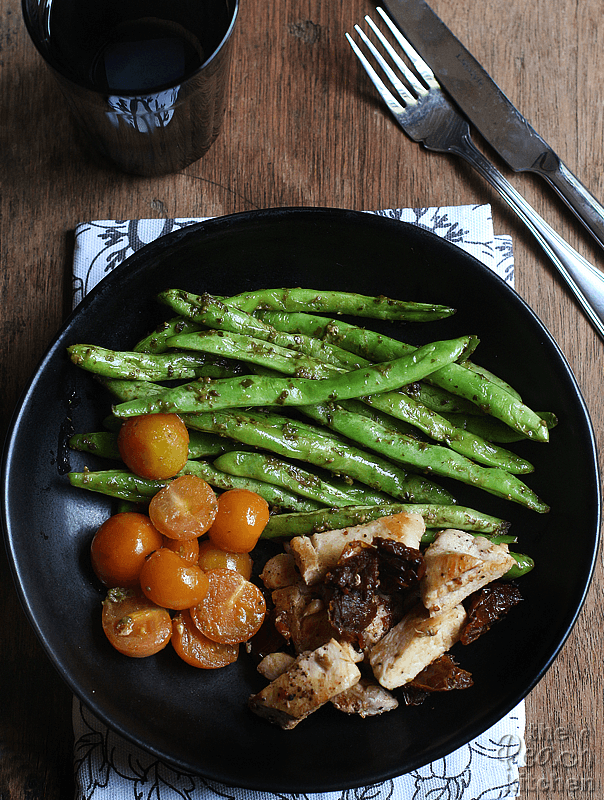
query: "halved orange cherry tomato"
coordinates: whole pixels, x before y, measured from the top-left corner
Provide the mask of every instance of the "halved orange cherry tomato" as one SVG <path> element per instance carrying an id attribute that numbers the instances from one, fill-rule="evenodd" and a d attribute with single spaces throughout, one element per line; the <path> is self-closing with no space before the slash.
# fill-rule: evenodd
<path id="1" fill-rule="evenodd" d="M 137 658 L 147 657 L 155 654 L 167 646 L 172 634 L 172 621 L 168 611 L 158 606 L 144 596 L 139 590 L 116 588 L 109 590 L 102 609 L 102 625 L 104 632 L 112 646 L 122 654 Z"/>
<path id="2" fill-rule="evenodd" d="M 173 539 L 163 536 L 163 546 L 177 553 L 186 561 L 190 563 L 196 564 L 198 563 L 200 548 L 199 540 L 197 538 L 182 540 Z M 200 567 L 204 568 L 203 565 L 199 564 Z"/>
<path id="3" fill-rule="evenodd" d="M 190 609 L 192 619 L 202 633 L 213 641 L 226 644 L 237 644 L 248 640 L 260 629 L 266 613 L 266 602 L 260 590 L 236 571 L 227 569 L 214 569 L 206 573 L 209 583 L 209 589 L 202 601 Z"/>
<path id="4" fill-rule="evenodd" d="M 208 590 L 208 579 L 199 566 L 188 562 L 175 552 L 166 548 L 161 548 L 150 555 L 146 560 L 140 572 L 140 585 L 143 592 L 152 602 L 167 609 L 178 610 L 189 608 L 201 602 Z"/>
<path id="5" fill-rule="evenodd" d="M 205 571 L 216 569 L 230 569 L 235 570 L 249 580 L 251 576 L 253 564 L 252 559 L 249 553 L 234 553 L 217 548 L 210 540 L 205 540 L 199 546 L 198 565 Z"/>
<path id="6" fill-rule="evenodd" d="M 218 499 L 218 509 L 215 520 L 209 530 L 209 537 L 216 546 L 226 551 L 239 552 L 249 552 L 254 548 L 269 518 L 269 507 L 267 501 L 256 493 L 246 489 L 230 489 L 221 494 Z"/>
<path id="7" fill-rule="evenodd" d="M 175 476 L 184 466 L 188 458 L 189 435 L 186 426 L 177 414 L 167 413 L 143 415 L 127 419 L 122 425 L 118 434 L 118 447 L 121 457 L 130 470 L 141 477 L 151 479 L 163 479 Z"/>
<path id="8" fill-rule="evenodd" d="M 146 514 L 135 512 L 122 512 L 112 516 L 103 523 L 94 535 L 91 545 L 91 561 L 93 570 L 101 582 L 107 587 L 138 587 L 140 572 L 147 556 L 162 546 L 163 538 Z"/>
<path id="9" fill-rule="evenodd" d="M 218 507 L 217 498 L 211 486 L 201 478 L 193 475 L 185 475 L 175 479 L 153 496 L 149 505 L 149 515 L 153 523 L 161 533 L 170 538 L 184 540 L 199 537 L 209 529 L 215 518 Z"/>
<path id="10" fill-rule="evenodd" d="M 185 662 L 195 667 L 203 669 L 212 669 L 224 667 L 237 661 L 240 646 L 236 644 L 220 644 L 205 637 L 193 622 L 188 609 L 175 613 L 172 622 L 173 629 L 171 641 L 175 651 Z"/>

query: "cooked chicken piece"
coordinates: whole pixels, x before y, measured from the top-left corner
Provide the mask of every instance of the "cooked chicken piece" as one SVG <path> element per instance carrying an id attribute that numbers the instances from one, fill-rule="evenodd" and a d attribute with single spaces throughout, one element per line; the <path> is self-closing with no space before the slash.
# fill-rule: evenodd
<path id="1" fill-rule="evenodd" d="M 392 604 L 388 598 L 377 595 L 377 612 L 374 618 L 358 637 L 358 645 L 364 651 L 368 652 L 387 632 L 393 625 L 397 618 L 393 610 Z"/>
<path id="2" fill-rule="evenodd" d="M 332 705 L 339 710 L 349 714 L 357 714 L 363 718 L 377 715 L 396 709 L 399 704 L 397 699 L 382 687 L 365 679 L 361 679 L 358 683 L 331 699 Z"/>
<path id="3" fill-rule="evenodd" d="M 460 605 L 452 609 L 432 616 L 420 603 L 416 608 L 411 611 L 374 646 L 370 652 L 369 661 L 375 676 L 381 685 L 387 689 L 394 689 L 410 681 L 433 660 L 447 652 L 459 638 L 461 628 L 466 618 L 464 607 Z"/>
<path id="4" fill-rule="evenodd" d="M 290 668 L 295 660 L 295 658 L 289 654 L 284 652 L 275 652 L 267 655 L 261 660 L 257 667 L 258 672 L 269 681 L 274 680 Z"/>
<path id="5" fill-rule="evenodd" d="M 293 555 L 286 553 L 279 553 L 267 561 L 260 576 L 266 588 L 272 590 L 285 587 L 294 584 L 298 579 L 298 575 Z"/>
<path id="6" fill-rule="evenodd" d="M 275 606 L 275 626 L 287 642 L 292 641 L 297 653 L 312 650 L 327 642 L 333 637 L 335 632 L 329 620 L 327 610 L 320 596 L 316 594 L 314 590 L 299 582 L 279 589 L 272 592 L 272 599 Z"/>
<path id="7" fill-rule="evenodd" d="M 457 530 L 451 529 L 441 532 L 425 553 L 426 572 L 420 584 L 422 601 L 426 608 L 433 614 L 450 609 L 462 602 L 463 599 L 487 584 L 503 576 L 516 563 L 505 544 L 494 544 L 484 537 Z"/>
<path id="8" fill-rule="evenodd" d="M 376 536 L 399 541 L 413 548 L 418 548 L 425 529 L 424 519 L 418 514 L 400 513 L 382 517 L 365 524 L 348 528 L 317 533 L 310 536 L 299 536 L 291 539 L 290 548 L 303 579 L 309 586 L 324 579 L 326 572 L 336 565 L 346 546 L 353 541 L 363 541 L 370 544 Z"/>
<path id="9" fill-rule="evenodd" d="M 252 711 L 285 729 L 292 729 L 300 722 L 334 697 L 357 683 L 360 678 L 360 672 L 355 662 L 356 657 L 352 648 L 347 645 L 342 645 L 332 639 L 328 643 L 313 651 L 301 654 L 289 669 L 274 680 L 260 692 L 249 699 L 249 705 Z"/>

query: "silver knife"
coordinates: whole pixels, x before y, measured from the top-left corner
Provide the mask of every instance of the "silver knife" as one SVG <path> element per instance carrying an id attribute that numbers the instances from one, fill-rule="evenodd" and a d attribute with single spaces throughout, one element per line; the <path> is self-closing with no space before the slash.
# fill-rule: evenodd
<path id="1" fill-rule="evenodd" d="M 604 248 L 604 208 L 529 124 L 476 60 L 423 0 L 381 0 L 402 31 L 433 70 L 439 81 L 483 137 L 514 171 L 528 171 L 537 173 L 547 180 L 600 244 Z"/>

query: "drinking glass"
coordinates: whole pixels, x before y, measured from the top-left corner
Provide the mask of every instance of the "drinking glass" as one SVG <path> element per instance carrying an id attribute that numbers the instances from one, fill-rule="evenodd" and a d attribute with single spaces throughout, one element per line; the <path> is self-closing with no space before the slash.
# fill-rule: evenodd
<path id="1" fill-rule="evenodd" d="M 213 144 L 220 130 L 225 110 L 232 49 L 232 35 L 238 13 L 238 0 L 22 0 L 24 20 L 33 42 L 57 80 L 73 116 L 93 148 L 126 172 L 142 175 L 159 175 L 174 172 L 201 158 Z"/>

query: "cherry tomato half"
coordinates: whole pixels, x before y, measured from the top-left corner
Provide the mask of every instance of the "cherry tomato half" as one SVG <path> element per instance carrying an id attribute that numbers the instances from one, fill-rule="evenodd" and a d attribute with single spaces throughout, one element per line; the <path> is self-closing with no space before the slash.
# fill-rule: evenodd
<path id="1" fill-rule="evenodd" d="M 161 608 L 148 599 L 139 590 L 116 588 L 109 590 L 102 609 L 102 625 L 104 632 L 112 646 L 122 654 L 137 658 L 147 657 L 155 654 L 164 648 L 170 640 L 172 633 L 172 623 L 169 612 L 165 608 Z"/>
<path id="2" fill-rule="evenodd" d="M 149 515 L 153 523 L 161 533 L 170 538 L 184 540 L 198 537 L 207 531 L 214 521 L 218 507 L 216 495 L 210 485 L 200 477 L 186 474 L 175 479 L 153 496 L 149 505 Z"/>
<path id="3" fill-rule="evenodd" d="M 146 514 L 135 512 L 122 512 L 109 517 L 99 528 L 93 538 L 91 545 L 91 561 L 94 572 L 104 585 L 110 587 L 138 587 L 140 572 L 147 556 L 162 546 L 163 538 Z"/>
<path id="4" fill-rule="evenodd" d="M 219 549 L 209 540 L 205 540 L 199 546 L 198 565 L 205 571 L 216 569 L 230 569 L 235 570 L 249 580 L 251 576 L 253 564 L 252 559 L 249 553 L 235 553 Z"/>
<path id="5" fill-rule="evenodd" d="M 209 530 L 210 540 L 218 547 L 226 551 L 239 552 L 249 552 L 254 548 L 269 518 L 269 507 L 267 501 L 256 493 L 246 489 L 230 489 L 221 494 L 218 499 L 218 509 L 215 520 Z"/>
<path id="6" fill-rule="evenodd" d="M 186 426 L 178 415 L 170 413 L 144 415 L 127 419 L 121 426 L 118 436 L 118 449 L 123 460 L 132 472 L 141 477 L 151 479 L 164 479 L 176 475 L 184 466 L 188 458 L 189 435 Z"/>
<path id="7" fill-rule="evenodd" d="M 172 550 L 182 557 L 186 561 L 190 563 L 196 564 L 198 563 L 200 548 L 199 540 L 197 538 L 182 540 L 173 539 L 163 536 L 163 546 L 168 549 Z M 204 570 L 203 564 L 198 565 Z"/>
<path id="8" fill-rule="evenodd" d="M 212 641 L 202 634 L 192 620 L 188 609 L 175 613 L 172 621 L 173 629 L 171 641 L 175 651 L 185 662 L 195 667 L 203 669 L 212 669 L 224 667 L 236 661 L 239 653 L 239 645 L 223 644 Z"/>
<path id="9" fill-rule="evenodd" d="M 213 641 L 225 644 L 235 644 L 247 641 L 260 629 L 266 613 L 266 602 L 260 590 L 236 571 L 227 569 L 214 569 L 206 573 L 209 583 L 209 589 L 202 601 L 190 609 L 192 619 L 202 633 Z"/>
<path id="10" fill-rule="evenodd" d="M 140 585 L 143 592 L 152 602 L 167 609 L 178 610 L 189 608 L 201 602 L 208 590 L 208 580 L 206 575 L 200 567 L 188 562 L 175 552 L 166 548 L 162 548 L 151 554 L 146 560 L 140 572 Z"/>

